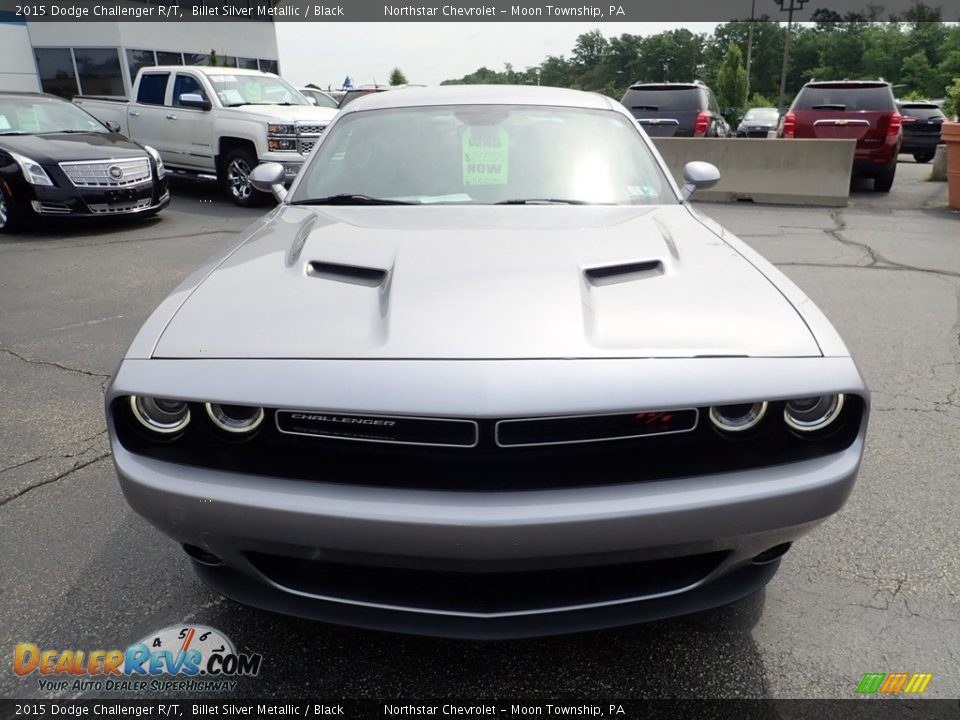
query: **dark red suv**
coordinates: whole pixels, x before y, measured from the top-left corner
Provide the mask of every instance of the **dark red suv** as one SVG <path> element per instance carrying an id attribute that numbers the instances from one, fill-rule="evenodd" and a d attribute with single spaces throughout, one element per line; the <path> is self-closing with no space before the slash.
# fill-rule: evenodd
<path id="1" fill-rule="evenodd" d="M 853 169 L 853 175 L 874 178 L 874 189 L 881 192 L 888 192 L 892 186 L 896 170 L 897 159 L 902 141 L 902 118 L 897 109 L 891 85 L 883 80 L 871 81 L 810 81 L 803 87 L 782 120 L 778 136 L 788 138 L 853 139 L 857 140 Z"/>

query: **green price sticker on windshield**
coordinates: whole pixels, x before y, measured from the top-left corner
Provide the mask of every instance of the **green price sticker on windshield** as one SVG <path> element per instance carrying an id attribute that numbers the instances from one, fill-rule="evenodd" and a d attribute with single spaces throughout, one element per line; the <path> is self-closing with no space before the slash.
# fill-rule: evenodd
<path id="1" fill-rule="evenodd" d="M 472 127 L 466 129 L 462 136 L 462 152 L 463 186 L 505 185 L 508 181 L 509 136 L 505 130 L 498 128 Z"/>
<path id="2" fill-rule="evenodd" d="M 26 132 L 41 132 L 39 115 L 36 109 L 32 108 L 17 108 L 19 126 L 21 131 Z"/>
<path id="3" fill-rule="evenodd" d="M 257 103 L 262 101 L 261 87 L 259 83 L 255 81 L 248 81 L 245 85 L 246 100 L 249 102 Z"/>

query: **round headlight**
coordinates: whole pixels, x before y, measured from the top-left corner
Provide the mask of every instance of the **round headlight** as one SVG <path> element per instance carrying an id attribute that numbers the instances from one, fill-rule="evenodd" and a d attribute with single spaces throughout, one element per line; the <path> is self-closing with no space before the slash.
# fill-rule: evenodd
<path id="1" fill-rule="evenodd" d="M 792 429 L 799 432 L 815 432 L 825 428 L 835 421 L 842 411 L 844 400 L 844 394 L 837 394 L 796 399 L 785 402 L 784 419 L 787 425 Z"/>
<path id="2" fill-rule="evenodd" d="M 130 405 L 133 415 L 144 428 L 156 433 L 169 435 L 181 432 L 190 423 L 190 410 L 186 402 L 175 400 L 135 396 L 130 396 Z"/>
<path id="3" fill-rule="evenodd" d="M 722 431 L 732 433 L 746 431 L 756 426 L 766 414 L 768 403 L 764 401 L 759 403 L 746 403 L 711 407 L 709 411 L 710 420 L 716 428 Z"/>
<path id="4" fill-rule="evenodd" d="M 264 408 L 235 405 L 205 403 L 207 414 L 213 424 L 223 431 L 236 434 L 243 434 L 250 433 L 257 429 L 264 419 Z"/>

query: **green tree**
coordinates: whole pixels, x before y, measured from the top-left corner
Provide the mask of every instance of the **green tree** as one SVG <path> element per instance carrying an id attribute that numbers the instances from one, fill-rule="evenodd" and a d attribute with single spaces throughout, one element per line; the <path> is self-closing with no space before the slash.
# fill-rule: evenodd
<path id="1" fill-rule="evenodd" d="M 556 87 L 568 87 L 571 85 L 575 72 L 572 64 L 562 56 L 548 56 L 544 62 L 540 65 L 540 81 L 542 85 Z"/>
<path id="2" fill-rule="evenodd" d="M 589 70 L 599 64 L 602 60 L 607 47 L 607 40 L 599 29 L 582 34 L 577 38 L 573 51 L 573 55 L 575 63 L 585 70 Z"/>
<path id="3" fill-rule="evenodd" d="M 746 73 L 743 63 L 742 53 L 738 45 L 731 43 L 728 47 L 726 54 L 717 75 L 717 80 L 715 89 L 718 101 L 722 109 L 733 108 L 738 111 L 742 109 L 745 103 L 746 83 Z"/>
<path id="4" fill-rule="evenodd" d="M 391 85 L 404 85 L 408 83 L 407 79 L 403 72 L 398 68 L 394 68 L 390 74 L 388 82 Z"/>
<path id="5" fill-rule="evenodd" d="M 936 93 L 936 85 L 932 85 L 931 81 L 935 79 L 934 75 L 926 54 L 921 50 L 904 59 L 899 75 L 899 84 L 905 86 L 905 91 L 928 97 Z"/>
<path id="6" fill-rule="evenodd" d="M 960 113 L 960 78 L 956 78 L 951 85 L 945 88 L 945 92 L 946 96 L 944 104 L 944 113 L 955 121 Z"/>

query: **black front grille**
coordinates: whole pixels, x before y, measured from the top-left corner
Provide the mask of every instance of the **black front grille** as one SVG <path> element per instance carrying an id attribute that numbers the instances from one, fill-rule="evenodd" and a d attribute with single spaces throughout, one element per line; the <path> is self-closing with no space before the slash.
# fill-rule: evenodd
<path id="1" fill-rule="evenodd" d="M 509 420 L 499 421 L 496 426 L 496 441 L 499 446 L 508 447 L 577 443 L 597 441 L 630 439 L 640 437 L 693 431 L 697 424 L 698 414 L 697 409 L 682 409 L 671 411 L 651 411 L 614 414 Z"/>
<path id="2" fill-rule="evenodd" d="M 677 558 L 546 569 L 484 570 L 482 563 L 471 571 L 425 569 L 305 559 L 249 552 L 247 557 L 260 572 L 276 584 L 294 591 L 333 598 L 403 607 L 463 612 L 492 613 L 557 608 L 645 597 L 677 591 L 699 582 L 719 566 L 726 552 L 716 552 Z"/>
<path id="3" fill-rule="evenodd" d="M 355 485 L 463 491 L 511 491 L 588 486 L 660 480 L 774 466 L 827 455 L 848 448 L 858 435 L 863 409 L 863 399 L 848 394 L 842 414 L 829 434 L 800 439 L 783 424 L 783 403 L 771 403 L 765 418 L 754 430 L 734 437 L 720 436 L 707 419 L 707 408 L 698 408 L 699 420 L 692 431 L 596 442 L 508 447 L 496 445 L 496 420 L 477 420 L 478 441 L 475 447 L 452 447 L 394 444 L 284 434 L 277 429 L 274 410 L 270 409 L 257 435 L 243 443 L 216 431 L 206 419 L 202 405 L 191 405 L 193 420 L 182 436 L 163 443 L 140 429 L 123 397 L 112 404 L 119 442 L 129 451 L 165 461 L 248 474 Z"/>

